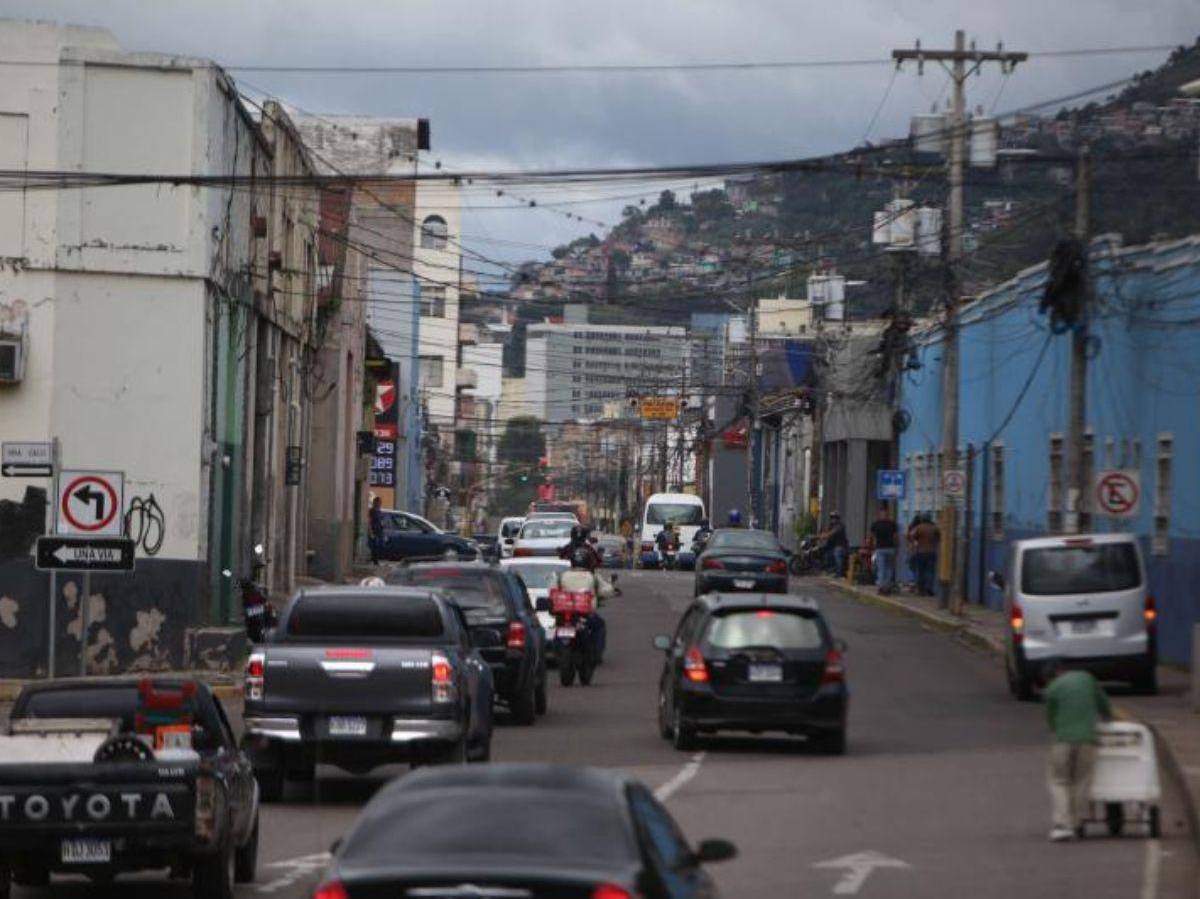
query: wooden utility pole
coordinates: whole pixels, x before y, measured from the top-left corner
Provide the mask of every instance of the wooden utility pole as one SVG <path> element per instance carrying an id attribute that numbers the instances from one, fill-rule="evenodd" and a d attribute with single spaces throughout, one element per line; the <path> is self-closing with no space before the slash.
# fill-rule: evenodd
<path id="1" fill-rule="evenodd" d="M 746 274 L 746 306 L 749 319 L 749 354 L 750 358 L 748 392 L 748 410 L 746 436 L 746 527 L 757 527 L 756 518 L 755 440 L 759 401 L 757 337 L 757 302 L 753 290 L 751 269 L 748 263 Z"/>
<path id="2" fill-rule="evenodd" d="M 957 269 L 963 254 L 964 210 L 963 187 L 967 129 L 965 90 L 966 79 L 980 70 L 985 63 L 996 62 L 1006 74 L 1029 57 L 1026 53 L 1005 51 L 999 45 L 995 51 L 982 51 L 966 46 L 965 33 L 958 29 L 953 50 L 925 50 L 920 47 L 893 50 L 892 56 L 899 68 L 905 61 L 916 61 L 921 75 L 926 60 L 938 62 L 951 77 L 953 90 L 949 136 L 948 173 L 949 191 L 945 246 L 947 273 L 943 326 L 944 340 L 941 447 L 943 472 L 958 469 L 959 388 L 958 292 Z M 939 583 L 941 601 L 957 613 L 961 612 L 962 598 L 960 573 L 965 554 L 958 544 L 959 523 L 956 507 L 945 501 L 942 513 Z"/>
<path id="3" fill-rule="evenodd" d="M 1083 298 L 1077 321 L 1072 329 L 1069 377 L 1069 412 L 1067 438 L 1067 462 L 1068 474 L 1067 505 L 1064 518 L 1066 534 L 1076 534 L 1081 531 L 1081 518 L 1084 511 L 1084 498 L 1089 487 L 1084 482 L 1084 435 L 1086 424 L 1086 404 L 1088 313 L 1090 290 L 1086 275 L 1086 264 L 1090 225 L 1091 164 L 1089 149 L 1086 144 L 1080 149 L 1076 167 L 1076 198 L 1074 232 L 1084 254 L 1085 268 L 1083 287 Z"/>

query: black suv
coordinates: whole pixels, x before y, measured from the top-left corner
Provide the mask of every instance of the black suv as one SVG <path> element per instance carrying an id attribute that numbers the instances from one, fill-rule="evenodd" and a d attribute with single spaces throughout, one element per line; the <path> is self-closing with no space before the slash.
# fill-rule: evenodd
<path id="1" fill-rule="evenodd" d="M 496 697 L 507 706 L 516 722 L 525 725 L 534 723 L 536 715 L 544 714 L 547 709 L 545 636 L 523 582 L 515 575 L 481 562 L 413 563 L 388 574 L 388 583 L 434 588 L 445 594 L 461 608 L 469 625 L 471 642 L 491 668 Z"/>
<path id="2" fill-rule="evenodd" d="M 683 616 L 674 636 L 655 636 L 653 645 L 666 653 L 658 700 L 660 733 L 680 749 L 692 749 L 698 734 L 728 730 L 800 734 L 825 752 L 839 754 L 845 751 L 848 697 L 843 658 L 845 643 L 834 640 L 816 602 L 798 595 L 748 594 L 707 594 L 695 600 Z"/>

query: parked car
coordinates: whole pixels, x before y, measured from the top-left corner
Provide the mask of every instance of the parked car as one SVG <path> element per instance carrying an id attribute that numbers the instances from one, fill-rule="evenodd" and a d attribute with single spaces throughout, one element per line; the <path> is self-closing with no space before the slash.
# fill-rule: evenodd
<path id="1" fill-rule="evenodd" d="M 535 610 L 539 600 L 548 599 L 551 587 L 555 585 L 558 574 L 562 571 L 570 568 L 570 562 L 556 558 L 539 557 L 510 559 L 501 561 L 501 568 L 517 575 L 522 580 Z M 554 615 L 548 611 L 538 611 L 536 615 L 543 630 L 548 652 L 548 660 L 553 660 L 553 638 L 556 625 Z"/>
<path id="2" fill-rule="evenodd" d="M 625 559 L 626 547 L 624 539 L 618 535 L 602 534 L 597 537 L 597 547 L 601 554 L 602 563 L 605 568 L 621 569 L 625 567 Z"/>
<path id="3" fill-rule="evenodd" d="M 438 763 L 487 760 L 490 756 L 493 696 L 492 670 L 471 643 L 468 622 L 459 607 L 437 591 L 426 588 L 372 587 L 305 588 L 291 599 L 269 641 L 250 654 L 245 674 L 244 740 L 265 800 L 280 799 L 287 779 L 311 780 L 318 760 L 357 774 L 391 762 Z"/>
<path id="4" fill-rule="evenodd" d="M 527 519 L 514 543 L 514 558 L 542 557 L 556 557 L 561 549 L 570 542 L 571 531 L 576 522 L 558 519 L 550 520 Z"/>
<path id="5" fill-rule="evenodd" d="M 651 494 L 643 507 L 638 530 L 638 536 L 640 549 L 639 560 L 640 567 L 658 567 L 661 563 L 655 542 L 659 533 L 668 522 L 674 525 L 681 550 L 689 548 L 701 523 L 706 518 L 703 500 L 693 494 L 673 493 Z"/>
<path id="6" fill-rule="evenodd" d="M 698 596 L 711 591 L 733 592 L 742 591 L 786 593 L 788 585 L 788 557 L 774 535 L 767 531 L 736 529 L 715 529 L 695 564 L 694 594 Z"/>
<path id="7" fill-rule="evenodd" d="M 845 751 L 848 696 L 843 657 L 845 644 L 834 639 L 815 601 L 803 597 L 766 594 L 708 594 L 695 600 L 684 614 L 673 636 L 659 635 L 653 645 L 667 654 L 659 685 L 658 712 L 660 734 L 682 750 L 692 749 L 699 734 L 723 731 L 778 732 L 803 735 L 825 752 L 839 754 Z"/>
<path id="8" fill-rule="evenodd" d="M 498 528 L 497 535 L 501 558 L 508 558 L 512 556 L 514 543 L 522 525 L 526 522 L 524 517 L 507 517 L 502 519 Z"/>
<path id="9" fill-rule="evenodd" d="M 258 854 L 258 790 L 249 760 L 237 747 L 233 730 L 219 701 L 203 683 L 172 678 L 121 678 L 55 679 L 25 686 L 16 698 L 0 748 L 0 895 L 8 897 L 10 880 L 24 886 L 45 887 L 52 872 L 82 875 L 105 884 L 121 872 L 169 868 L 177 876 L 191 877 L 196 899 L 232 899 L 235 884 L 254 881 Z"/>
<path id="10" fill-rule="evenodd" d="M 367 896 L 525 897 L 529 899 L 702 899 L 719 895 L 703 865 L 734 857 L 737 849 L 725 840 L 707 840 L 692 848 L 667 810 L 641 782 L 619 771 L 535 764 L 507 764 L 425 770 L 391 782 L 373 797 L 337 847 L 324 879 L 313 895 L 319 899 Z"/>
<path id="11" fill-rule="evenodd" d="M 507 570 L 479 563 L 419 563 L 397 570 L 387 577 L 389 583 L 439 590 L 451 599 L 463 612 L 470 631 L 471 642 L 491 668 L 495 696 L 508 707 L 516 722 L 523 725 L 533 724 L 537 715 L 546 713 L 547 704 L 546 671 L 546 640 L 532 600 L 519 577 Z"/>
<path id="12" fill-rule="evenodd" d="M 1157 692 L 1157 614 L 1138 540 L 1132 533 L 1048 537 L 1016 541 L 1011 545 L 1006 575 L 992 573 L 992 584 L 1004 592 L 1007 626 L 1005 663 L 1010 692 L 1020 700 L 1033 697 L 1039 662 L 1056 657 L 1069 666 L 1087 669 L 1100 679 L 1127 681 L 1142 693 Z"/>
<path id="13" fill-rule="evenodd" d="M 412 558 L 429 558 L 444 557 L 456 559 L 475 559 L 480 553 L 479 546 L 473 541 L 458 535 L 443 531 L 424 518 L 412 513 L 395 510 L 382 510 L 382 535 L 377 553 L 379 559 L 386 561 L 401 561 Z"/>

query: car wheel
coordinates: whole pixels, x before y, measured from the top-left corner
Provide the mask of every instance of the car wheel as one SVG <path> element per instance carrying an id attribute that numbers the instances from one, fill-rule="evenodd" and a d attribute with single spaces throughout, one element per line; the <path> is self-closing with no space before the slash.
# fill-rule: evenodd
<path id="1" fill-rule="evenodd" d="M 442 765 L 446 765 L 465 764 L 468 760 L 468 742 L 465 736 L 443 750 L 438 756 L 433 759 L 433 764 Z"/>
<path id="2" fill-rule="evenodd" d="M 672 739 L 674 748 L 681 751 L 690 751 L 695 749 L 697 741 L 695 729 L 685 720 L 680 711 L 676 709 L 673 717 L 672 732 Z"/>
<path id="3" fill-rule="evenodd" d="M 547 676 L 545 668 L 543 667 L 539 678 L 535 692 L 535 710 L 538 715 L 545 715 L 548 710 Z"/>
<path id="4" fill-rule="evenodd" d="M 267 803 L 274 803 L 282 800 L 285 786 L 285 778 L 281 760 L 279 765 L 273 768 L 254 771 L 259 787 L 260 801 Z"/>
<path id="5" fill-rule="evenodd" d="M 238 883 L 252 883 L 256 879 L 259 838 L 259 818 L 257 812 L 256 814 L 251 832 L 245 844 L 237 849 L 235 856 L 234 880 Z"/>
<path id="6" fill-rule="evenodd" d="M 235 854 L 233 846 L 227 841 L 212 855 L 199 858 L 194 864 L 192 877 L 193 893 L 196 899 L 233 899 L 234 894 Z"/>
<path id="7" fill-rule="evenodd" d="M 1161 818 L 1159 806 L 1154 806 L 1149 809 L 1148 818 L 1149 835 L 1154 839 L 1159 839 L 1161 836 Z"/>
<path id="8" fill-rule="evenodd" d="M 522 726 L 529 726 L 535 723 L 536 717 L 536 684 L 532 682 L 513 697 L 510 703 L 510 710 L 515 723 Z"/>
<path id="9" fill-rule="evenodd" d="M 665 740 L 671 740 L 673 733 L 672 728 L 667 711 L 667 703 L 665 691 L 660 687 L 658 699 L 658 725 L 660 736 Z"/>
<path id="10" fill-rule="evenodd" d="M 581 685 L 585 686 L 589 686 L 592 682 L 596 668 L 597 662 L 595 655 L 590 651 L 585 651 L 581 656 L 578 663 L 578 674 Z"/>
<path id="11" fill-rule="evenodd" d="M 10 899 L 11 891 L 11 873 L 8 867 L 0 866 L 0 899 Z"/>
<path id="12" fill-rule="evenodd" d="M 1157 672 L 1156 667 L 1153 663 L 1149 663 L 1142 669 L 1132 682 L 1132 686 L 1135 691 L 1142 695 L 1156 695 L 1158 691 L 1157 676 Z"/>
<path id="13" fill-rule="evenodd" d="M 1006 656 L 1005 664 L 1009 690 L 1013 697 L 1020 701 L 1030 701 L 1034 698 L 1034 694 L 1032 681 L 1028 674 L 1021 669 L 1018 663 Z"/>
<path id="14" fill-rule="evenodd" d="M 844 728 L 830 733 L 823 734 L 818 737 L 810 738 L 819 752 L 829 755 L 841 755 L 845 754 L 847 742 L 846 732 Z"/>
<path id="15" fill-rule="evenodd" d="M 473 763 L 485 763 L 491 760 L 491 750 L 492 736 L 490 732 L 484 739 L 468 750 L 466 762 Z"/>
<path id="16" fill-rule="evenodd" d="M 1123 828 L 1124 822 L 1124 809 L 1122 804 L 1118 802 L 1111 802 L 1105 804 L 1105 819 L 1109 835 L 1113 837 L 1119 836 Z"/>
<path id="17" fill-rule="evenodd" d="M 18 864 L 13 867 L 11 880 L 19 886 L 41 888 L 48 886 L 50 879 L 49 869 L 41 866 L 33 865 L 26 866 Z"/>

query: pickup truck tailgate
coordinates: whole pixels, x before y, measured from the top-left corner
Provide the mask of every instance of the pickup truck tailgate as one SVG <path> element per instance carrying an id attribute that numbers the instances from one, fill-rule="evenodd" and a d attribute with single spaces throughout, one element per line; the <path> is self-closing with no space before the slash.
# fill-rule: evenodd
<path id="1" fill-rule="evenodd" d="M 331 713 L 396 716 L 425 716 L 432 712 L 431 660 L 432 649 L 411 647 L 327 647 L 288 644 L 269 646 L 265 656 L 262 710 L 270 712 Z"/>

